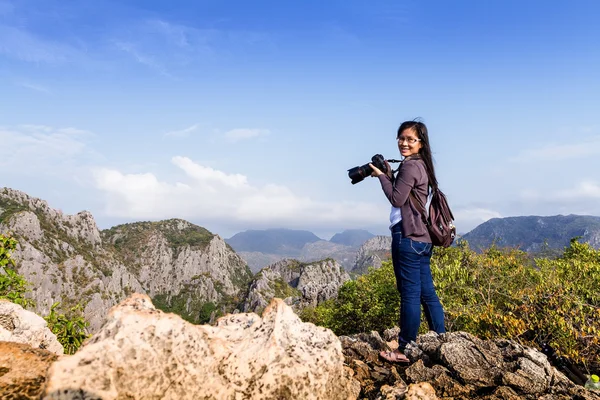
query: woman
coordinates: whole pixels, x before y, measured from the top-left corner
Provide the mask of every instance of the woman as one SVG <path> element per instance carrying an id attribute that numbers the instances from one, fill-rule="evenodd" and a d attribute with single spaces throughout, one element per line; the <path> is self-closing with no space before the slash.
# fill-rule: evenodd
<path id="1" fill-rule="evenodd" d="M 407 121 L 400 125 L 397 136 L 398 147 L 404 159 L 395 180 L 390 172 L 388 176 L 371 164 L 373 171 L 372 176 L 379 178 L 384 193 L 392 205 L 390 216 L 392 239 L 392 260 L 398 289 L 401 297 L 399 347 L 393 351 L 379 353 L 381 357 L 391 362 L 410 362 L 403 352 L 407 344 L 416 339 L 420 324 L 422 304 L 429 329 L 439 333 L 444 333 L 444 312 L 434 287 L 431 273 L 430 262 L 432 251 L 431 239 L 418 207 L 413 196 L 422 204 L 426 204 L 430 187 L 436 188 L 437 184 L 426 125 L 421 122 Z"/>

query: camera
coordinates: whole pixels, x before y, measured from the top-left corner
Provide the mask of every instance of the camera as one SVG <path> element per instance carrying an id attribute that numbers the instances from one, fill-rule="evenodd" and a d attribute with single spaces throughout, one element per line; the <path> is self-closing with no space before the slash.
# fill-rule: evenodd
<path id="1" fill-rule="evenodd" d="M 354 167 L 348 170 L 348 175 L 351 180 L 351 183 L 354 184 L 361 182 L 365 178 L 372 174 L 373 170 L 369 165 L 369 163 L 361 166 Z M 377 154 L 372 157 L 371 162 L 374 166 L 381 170 L 384 174 L 388 174 L 388 165 L 386 165 L 385 158 L 381 154 Z M 398 162 L 395 160 L 387 160 L 393 162 Z"/>

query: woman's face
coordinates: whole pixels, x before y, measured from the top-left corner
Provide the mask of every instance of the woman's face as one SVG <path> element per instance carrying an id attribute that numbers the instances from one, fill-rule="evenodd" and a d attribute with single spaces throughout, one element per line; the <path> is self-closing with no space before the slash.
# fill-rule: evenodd
<path id="1" fill-rule="evenodd" d="M 417 134 L 416 129 L 410 128 L 402 131 L 397 140 L 400 153 L 403 157 L 407 157 L 411 155 L 418 154 L 422 146 L 421 142 Z"/>

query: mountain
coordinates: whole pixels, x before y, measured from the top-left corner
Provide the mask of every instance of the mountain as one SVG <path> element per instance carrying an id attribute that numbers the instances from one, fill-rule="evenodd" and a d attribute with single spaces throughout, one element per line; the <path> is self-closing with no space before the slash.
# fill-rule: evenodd
<path id="1" fill-rule="evenodd" d="M 242 307 L 242 312 L 254 312 L 261 313 L 274 297 L 279 297 L 297 310 L 309 305 L 314 306 L 323 301 L 337 296 L 339 287 L 351 277 L 335 260 L 329 259 L 311 263 L 304 263 L 290 259 L 284 259 L 262 269 L 254 278 L 250 286 L 249 292 Z"/>
<path id="2" fill-rule="evenodd" d="M 353 247 L 358 247 L 368 240 L 376 236 L 366 230 L 354 229 L 352 230 L 344 230 L 343 232 L 335 234 L 329 241 L 335 243 Z"/>
<path id="3" fill-rule="evenodd" d="M 308 243 L 322 240 L 311 232 L 303 230 L 281 229 L 268 229 L 266 230 L 250 230 L 238 233 L 230 238 L 225 240 L 236 252 L 257 252 L 290 256 L 294 256 L 299 255 L 303 247 Z"/>
<path id="4" fill-rule="evenodd" d="M 320 239 L 311 232 L 301 230 L 279 229 L 271 229 L 267 230 L 251 230 L 239 233 L 226 240 L 247 263 L 254 274 L 266 266 L 283 259 L 292 258 L 305 262 L 312 262 L 329 258 L 335 259 L 348 271 L 353 269 L 357 251 L 364 242 L 375 236 L 366 230 L 349 230 L 336 234 L 329 241 Z"/>
<path id="5" fill-rule="evenodd" d="M 586 242 L 596 248 L 600 248 L 600 217 L 576 215 L 558 215 L 545 217 L 537 216 L 529 216 L 498 218 L 491 219 L 483 223 L 464 235 L 463 239 L 467 240 L 471 248 L 478 250 L 487 248 L 493 244 L 500 247 L 516 247 L 528 252 L 538 252 L 546 248 L 555 249 L 562 249 L 569 244 L 570 239 L 580 236 L 582 241 Z"/>
<path id="6" fill-rule="evenodd" d="M 367 273 L 369 267 L 373 267 L 376 269 L 381 267 L 382 262 L 391 258 L 391 246 L 392 238 L 389 236 L 375 236 L 364 243 L 359 249 L 353 263 L 353 267 L 350 271 L 351 273 L 359 275 Z"/>
<path id="7" fill-rule="evenodd" d="M 104 231 L 99 230 L 92 215 L 87 210 L 74 215 L 66 215 L 52 208 L 44 201 L 12 189 L 2 188 L 0 192 L 0 233 L 11 233 L 18 241 L 18 247 L 12 256 L 17 264 L 17 271 L 31 284 L 32 296 L 36 303 L 36 313 L 47 314 L 53 302 L 60 302 L 64 310 L 81 303 L 92 332 L 99 329 L 108 310 L 132 292 L 148 294 L 158 308 L 177 313 L 192 322 L 206 322 L 217 314 L 231 311 L 243 298 L 253 276 L 245 261 L 220 237 L 203 228 L 179 219 L 155 222 L 142 222 L 120 225 Z"/>

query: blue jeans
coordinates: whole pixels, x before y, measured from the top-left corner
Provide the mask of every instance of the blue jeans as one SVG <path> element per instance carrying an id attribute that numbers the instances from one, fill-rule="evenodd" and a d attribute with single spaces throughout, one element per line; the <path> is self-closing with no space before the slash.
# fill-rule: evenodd
<path id="1" fill-rule="evenodd" d="M 432 244 L 415 241 L 409 238 L 402 237 L 400 222 L 392 228 L 392 258 L 397 285 L 401 298 L 399 348 L 402 351 L 410 341 L 416 340 L 421 320 L 421 306 L 422 304 L 429 329 L 439 333 L 444 333 L 444 311 L 434 288 L 430 264 L 432 252 Z"/>

